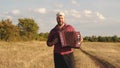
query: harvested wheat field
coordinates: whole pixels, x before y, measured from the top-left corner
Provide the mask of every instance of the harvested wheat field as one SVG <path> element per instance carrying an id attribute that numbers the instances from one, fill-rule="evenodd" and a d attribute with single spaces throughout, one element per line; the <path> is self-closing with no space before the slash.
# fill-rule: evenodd
<path id="1" fill-rule="evenodd" d="M 0 45 L 0 68 L 54 68 L 53 55 L 53 47 L 47 47 L 46 42 L 35 41 L 23 42 L 2 42 L 1 40 Z M 74 49 L 74 53 L 75 57 L 76 68 L 120 68 L 120 64 L 119 66 L 120 60 L 120 43 L 107 43 L 91 42 L 84 42 L 81 47 L 81 49 Z"/>

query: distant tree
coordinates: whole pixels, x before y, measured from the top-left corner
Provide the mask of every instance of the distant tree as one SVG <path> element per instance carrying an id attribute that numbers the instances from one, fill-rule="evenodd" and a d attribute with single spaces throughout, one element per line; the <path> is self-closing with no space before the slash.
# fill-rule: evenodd
<path id="1" fill-rule="evenodd" d="M 44 33 L 44 38 L 48 38 L 49 33 L 47 32 L 48 33 Z"/>
<path id="2" fill-rule="evenodd" d="M 19 28 L 11 23 L 13 22 L 8 19 L 5 20 L 2 20 L 0 23 L 0 38 L 1 40 L 10 41 L 15 41 L 20 40 L 19 32 Z"/>
<path id="3" fill-rule="evenodd" d="M 98 41 L 101 42 L 106 42 L 106 38 L 101 36 L 98 36 Z"/>
<path id="4" fill-rule="evenodd" d="M 118 42 L 120 42 L 120 37 L 118 37 Z"/>
<path id="5" fill-rule="evenodd" d="M 97 42 L 98 40 L 98 38 L 97 37 L 93 35 L 92 38 L 93 38 L 93 42 Z"/>
<path id="6" fill-rule="evenodd" d="M 42 41 L 46 41 L 48 37 L 48 34 L 50 33 L 40 33 L 37 39 L 38 40 Z"/>
<path id="7" fill-rule="evenodd" d="M 85 40 L 83 41 L 89 41 L 89 37 L 87 36 L 86 35 L 83 39 Z"/>
<path id="8" fill-rule="evenodd" d="M 38 31 L 39 27 L 38 26 L 34 20 L 29 18 L 22 18 L 24 19 L 19 19 L 18 27 L 20 28 L 20 36 L 25 40 L 31 40 L 36 39 L 37 35 L 38 35 Z"/>
<path id="9" fill-rule="evenodd" d="M 113 42 L 111 37 L 107 36 L 109 37 L 105 37 L 107 43 L 108 42 Z"/>
<path id="10" fill-rule="evenodd" d="M 94 42 L 94 38 L 90 37 L 89 40 L 90 42 Z"/>
<path id="11" fill-rule="evenodd" d="M 119 40 L 119 39 L 115 34 L 112 38 L 113 42 L 118 42 Z"/>

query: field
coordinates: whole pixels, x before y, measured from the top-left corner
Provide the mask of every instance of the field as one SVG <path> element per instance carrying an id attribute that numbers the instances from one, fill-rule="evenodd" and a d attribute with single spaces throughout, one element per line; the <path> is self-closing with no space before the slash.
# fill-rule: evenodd
<path id="1" fill-rule="evenodd" d="M 23 42 L 5 42 L 1 41 L 0 44 L 0 68 L 54 68 L 53 55 L 53 47 L 47 47 L 46 42 L 35 41 Z M 74 53 L 76 65 L 76 68 L 120 68 L 120 43 L 108 43 L 92 42 L 84 42 L 81 47 L 81 49 L 74 49 Z"/>

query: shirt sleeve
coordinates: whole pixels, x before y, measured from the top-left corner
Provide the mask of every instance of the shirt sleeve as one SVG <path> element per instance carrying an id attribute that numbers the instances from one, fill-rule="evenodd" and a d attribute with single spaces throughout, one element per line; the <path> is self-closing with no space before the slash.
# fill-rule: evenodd
<path id="1" fill-rule="evenodd" d="M 53 46 L 53 44 L 54 32 L 52 29 L 49 34 L 47 42 L 47 46 Z"/>
<path id="2" fill-rule="evenodd" d="M 75 31 L 75 28 L 73 26 L 69 25 L 68 24 L 67 31 L 71 31 L 69 32 L 74 31 Z"/>

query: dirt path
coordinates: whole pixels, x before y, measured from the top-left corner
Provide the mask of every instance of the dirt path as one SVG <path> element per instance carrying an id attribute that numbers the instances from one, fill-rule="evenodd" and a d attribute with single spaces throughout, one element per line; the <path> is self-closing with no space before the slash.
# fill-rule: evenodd
<path id="1" fill-rule="evenodd" d="M 117 68 L 108 62 L 104 60 L 92 55 L 85 51 L 81 49 L 79 50 L 87 56 L 94 61 L 94 65 L 95 63 L 98 67 L 99 65 L 99 68 Z"/>
<path id="2" fill-rule="evenodd" d="M 75 60 L 76 68 L 100 68 L 98 64 L 97 66 L 94 61 L 87 55 L 85 54 L 81 51 L 77 49 L 76 48 L 74 52 Z"/>

